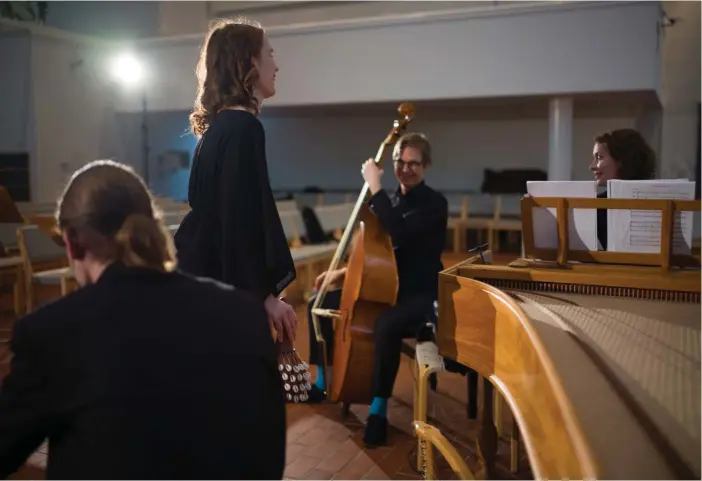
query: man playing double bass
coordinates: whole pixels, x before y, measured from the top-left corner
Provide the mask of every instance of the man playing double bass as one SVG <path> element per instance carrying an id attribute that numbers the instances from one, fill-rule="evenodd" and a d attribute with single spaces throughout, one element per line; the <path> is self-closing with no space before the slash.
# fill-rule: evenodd
<path id="1" fill-rule="evenodd" d="M 392 157 L 395 176 L 400 184 L 394 195 L 390 196 L 382 189 L 381 178 L 383 173 L 371 158 L 363 164 L 362 174 L 370 189 L 369 206 L 391 238 L 396 260 L 399 283 L 399 288 L 396 305 L 385 310 L 376 321 L 374 330 L 376 347 L 372 383 L 373 397 L 364 434 L 364 442 L 368 447 L 385 444 L 387 433 L 387 400 L 391 395 L 400 363 L 402 339 L 415 335 L 431 313 L 438 293 L 438 272 L 443 269 L 441 255 L 445 245 L 448 214 L 448 204 L 445 197 L 425 184 L 423 176 L 432 163 L 430 143 L 423 134 L 411 133 L 403 136 L 395 144 Z M 310 329 L 310 364 L 317 364 L 317 377 L 310 393 L 310 402 L 319 402 L 325 399 L 325 381 L 323 374 L 321 353 L 313 329 Z M 333 360 L 333 328 L 331 319 L 321 318 L 322 334 L 327 341 L 327 360 Z M 324 298 L 323 309 L 338 309 L 342 292 L 338 287 Z M 330 283 L 338 286 L 342 284 L 346 273 L 346 267 L 330 272 Z M 315 287 L 318 290 L 327 272 L 316 278 Z M 311 319 L 312 297 L 308 307 L 308 318 Z"/>

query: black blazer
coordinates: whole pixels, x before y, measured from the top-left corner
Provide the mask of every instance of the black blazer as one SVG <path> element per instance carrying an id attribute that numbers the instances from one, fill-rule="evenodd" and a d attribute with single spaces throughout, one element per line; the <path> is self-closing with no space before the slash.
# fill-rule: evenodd
<path id="1" fill-rule="evenodd" d="M 282 479 L 285 462 L 285 409 L 274 344 L 262 303 L 252 295 L 209 280 L 197 279 L 178 273 L 164 273 L 115 265 L 108 267 L 95 285 L 87 286 L 16 321 L 11 370 L 0 389 L 0 479 L 12 474 L 48 436 L 49 442 L 47 478 L 76 479 Z"/>

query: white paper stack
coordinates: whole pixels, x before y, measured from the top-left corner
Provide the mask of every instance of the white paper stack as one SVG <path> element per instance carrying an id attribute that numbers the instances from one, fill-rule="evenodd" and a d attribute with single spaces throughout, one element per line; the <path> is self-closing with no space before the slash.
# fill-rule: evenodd
<path id="1" fill-rule="evenodd" d="M 589 250 L 596 251 L 598 247 L 597 230 L 596 232 L 597 218 L 596 209 L 569 209 L 569 229 L 568 233 L 569 241 L 569 249 L 574 250 Z M 595 181 L 527 181 L 527 193 L 533 197 L 559 197 L 596 198 L 597 190 Z M 556 208 L 534 208 L 533 215 L 534 244 L 536 248 L 545 248 L 552 249 L 557 248 L 558 238 Z"/>
<path id="2" fill-rule="evenodd" d="M 660 253 L 661 223 L 662 212 L 658 211 L 632 210 L 616 210 L 610 209 L 607 213 L 608 239 L 608 250 L 619 252 L 646 253 Z M 662 180 L 609 180 L 607 186 L 608 198 L 619 199 L 652 199 L 693 200 L 695 195 L 695 183 L 685 179 L 666 179 Z M 691 254 L 693 223 L 693 212 L 679 212 L 675 214 L 673 234 L 673 254 Z"/>

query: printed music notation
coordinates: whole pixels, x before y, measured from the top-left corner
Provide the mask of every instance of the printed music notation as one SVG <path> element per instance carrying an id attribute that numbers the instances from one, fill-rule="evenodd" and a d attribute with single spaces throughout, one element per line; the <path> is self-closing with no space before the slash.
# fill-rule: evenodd
<path id="1" fill-rule="evenodd" d="M 662 213 L 658 211 L 647 211 L 633 210 L 630 215 L 630 222 L 629 229 L 631 233 L 631 242 L 632 246 L 650 246 L 660 248 L 660 236 Z M 676 196 L 663 186 L 658 189 L 654 189 L 643 191 L 640 189 L 635 189 L 632 193 L 634 199 L 678 199 L 685 200 L 685 196 Z M 685 244 L 683 233 L 686 227 L 686 221 L 687 217 L 683 217 L 679 211 L 675 216 L 673 234 L 673 248 L 684 248 Z"/>
<path id="2" fill-rule="evenodd" d="M 658 253 L 660 249 L 661 225 L 662 213 L 658 211 L 630 210 L 613 210 L 608 210 L 609 251 L 645 253 Z M 608 198 L 615 198 L 688 200 L 694 199 L 695 184 L 685 179 L 674 179 L 670 180 L 628 181 L 615 180 L 608 182 Z M 672 241 L 673 252 L 677 254 L 687 254 L 691 252 L 693 220 L 693 212 L 679 212 L 675 215 Z"/>

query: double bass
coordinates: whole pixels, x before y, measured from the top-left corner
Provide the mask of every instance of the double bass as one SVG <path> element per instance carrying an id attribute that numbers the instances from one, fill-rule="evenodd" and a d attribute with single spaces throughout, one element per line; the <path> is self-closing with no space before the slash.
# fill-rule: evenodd
<path id="1" fill-rule="evenodd" d="M 372 376 L 375 352 L 374 327 L 376 320 L 384 310 L 396 304 L 399 282 L 392 240 L 366 202 L 369 192 L 369 185 L 365 182 L 327 272 L 337 269 L 351 241 L 346 274 L 343 284 L 339 309 L 320 309 L 329 288 L 329 276 L 325 276 L 311 310 L 313 326 L 317 342 L 322 352 L 324 376 L 328 401 L 341 402 L 347 412 L 349 404 L 370 404 L 372 400 Z M 401 118 L 394 121 L 393 128 L 381 144 L 374 160 L 380 168 L 387 154 L 404 132 L 415 114 L 413 104 L 403 103 L 397 108 Z M 326 344 L 319 325 L 319 317 L 330 317 L 335 321 L 333 367 L 331 378 L 327 374 L 328 364 Z"/>

